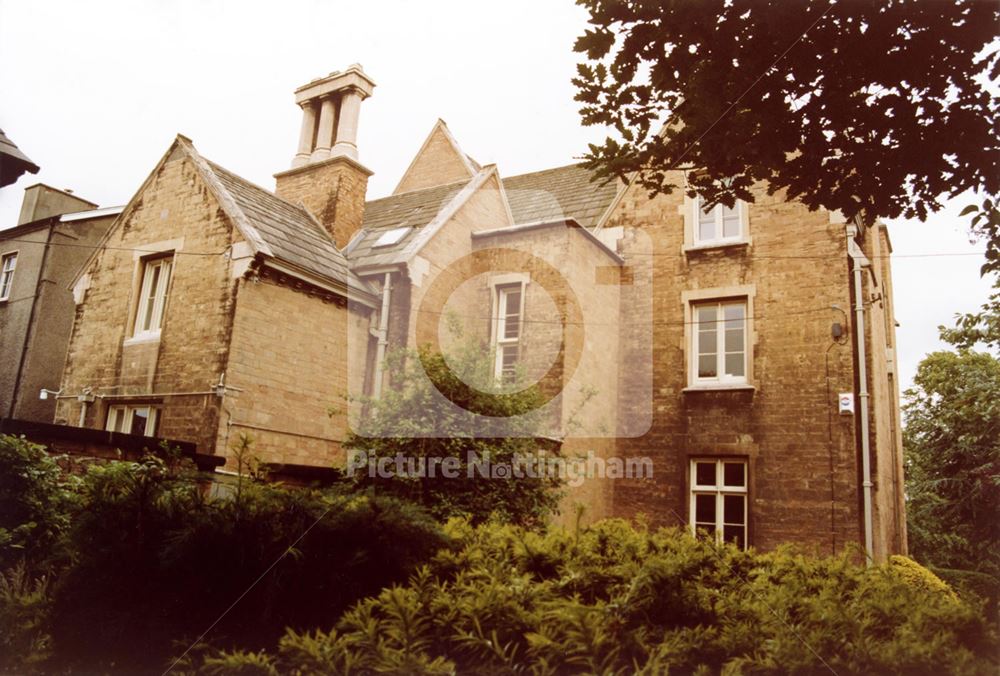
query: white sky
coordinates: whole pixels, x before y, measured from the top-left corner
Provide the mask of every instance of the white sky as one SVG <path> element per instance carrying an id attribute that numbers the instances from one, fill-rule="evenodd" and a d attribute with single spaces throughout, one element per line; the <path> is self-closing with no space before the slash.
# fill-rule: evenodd
<path id="1" fill-rule="evenodd" d="M 60 2 L 0 0 L 0 127 L 42 170 L 0 190 L 0 228 L 15 225 L 24 187 L 40 181 L 73 192 L 102 206 L 121 205 L 131 197 L 179 131 L 192 139 L 202 155 L 266 187 L 273 187 L 272 173 L 286 169 L 296 148 L 300 117 L 291 92 L 309 80 L 358 61 L 377 84 L 375 94 L 362 105 L 359 134 L 360 160 L 376 172 L 369 184 L 369 198 L 389 194 L 438 116 L 444 119 L 465 150 L 481 163 L 496 162 L 503 176 L 570 163 L 604 132 L 581 127 L 571 83 L 577 61 L 571 45 L 585 25 L 586 12 L 569 0 L 486 2 L 327 2 L 301 0 L 278 3 L 205 1 Z M 951 323 L 954 312 L 975 310 L 986 298 L 989 286 L 979 275 L 982 256 L 898 258 L 893 262 L 902 386 L 907 386 L 922 355 L 941 347 L 936 326 Z M 926 223 L 895 221 L 890 230 L 896 254 L 973 252 L 984 248 L 968 243 L 966 220 L 956 215 L 972 199 L 959 199 Z"/>

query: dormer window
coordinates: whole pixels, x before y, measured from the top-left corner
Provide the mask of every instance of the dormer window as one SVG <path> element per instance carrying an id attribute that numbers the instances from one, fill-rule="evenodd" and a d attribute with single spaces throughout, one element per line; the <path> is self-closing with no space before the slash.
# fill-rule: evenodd
<path id="1" fill-rule="evenodd" d="M 383 232 L 373 245 L 373 248 L 391 246 L 396 244 L 406 237 L 412 228 L 408 227 L 399 227 Z"/>

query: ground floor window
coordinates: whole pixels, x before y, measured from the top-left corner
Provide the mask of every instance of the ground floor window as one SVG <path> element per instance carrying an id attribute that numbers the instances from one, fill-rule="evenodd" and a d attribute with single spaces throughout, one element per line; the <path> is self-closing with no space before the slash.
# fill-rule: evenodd
<path id="1" fill-rule="evenodd" d="M 105 430 L 109 431 L 142 436 L 156 436 L 159 419 L 159 408 L 148 405 L 114 405 L 109 408 Z"/>
<path id="2" fill-rule="evenodd" d="M 725 458 L 721 459 L 695 459 L 690 462 L 690 521 L 692 532 L 714 538 L 719 542 L 732 542 L 742 549 L 747 548 L 748 534 L 747 527 L 748 521 L 747 496 L 748 476 L 746 460 Z"/>

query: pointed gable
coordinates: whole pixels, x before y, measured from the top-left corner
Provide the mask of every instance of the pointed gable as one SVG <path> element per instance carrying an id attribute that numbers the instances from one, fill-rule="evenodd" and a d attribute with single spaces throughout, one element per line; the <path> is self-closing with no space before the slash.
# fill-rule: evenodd
<path id="1" fill-rule="evenodd" d="M 350 289 L 361 294 L 370 293 L 371 289 L 348 269 L 347 260 L 322 225 L 301 205 L 293 204 L 202 157 L 186 137 L 179 135 L 123 211 L 77 276 L 77 281 L 84 274 L 114 231 L 127 221 L 132 211 L 142 200 L 142 195 L 165 164 L 173 160 L 189 161 L 223 212 L 250 247 L 253 254 L 290 266 L 345 292 Z"/>
<path id="2" fill-rule="evenodd" d="M 440 186 L 461 181 L 467 181 L 477 174 L 480 168 L 478 164 L 463 152 L 443 120 L 439 119 L 434 126 L 395 189 L 393 195 Z"/>

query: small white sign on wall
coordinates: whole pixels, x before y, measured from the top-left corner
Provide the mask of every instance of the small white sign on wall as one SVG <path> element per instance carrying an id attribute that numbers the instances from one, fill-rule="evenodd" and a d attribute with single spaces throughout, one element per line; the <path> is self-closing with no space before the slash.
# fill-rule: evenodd
<path id="1" fill-rule="evenodd" d="M 855 409 L 853 393 L 847 392 L 849 393 L 839 393 L 838 398 L 839 414 L 844 415 L 850 415 L 854 414 Z"/>

